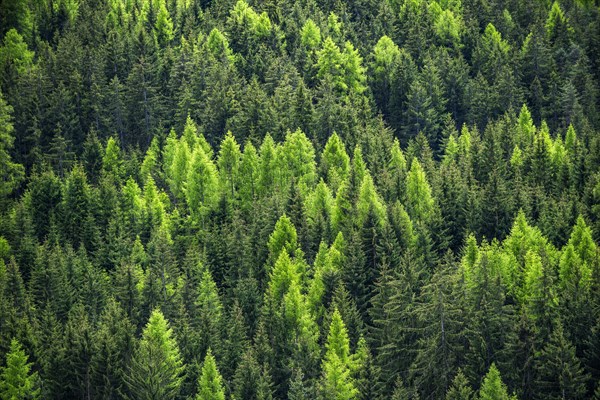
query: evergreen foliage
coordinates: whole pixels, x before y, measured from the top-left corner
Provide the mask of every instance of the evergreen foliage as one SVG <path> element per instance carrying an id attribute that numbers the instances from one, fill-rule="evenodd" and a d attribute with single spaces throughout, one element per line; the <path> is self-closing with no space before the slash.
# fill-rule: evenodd
<path id="1" fill-rule="evenodd" d="M 0 2 L 0 398 L 14 399 L 471 399 L 600 399 L 600 11 L 597 1 L 386 0 L 320 1 L 58 0 L 48 1 L 4 0 Z"/>

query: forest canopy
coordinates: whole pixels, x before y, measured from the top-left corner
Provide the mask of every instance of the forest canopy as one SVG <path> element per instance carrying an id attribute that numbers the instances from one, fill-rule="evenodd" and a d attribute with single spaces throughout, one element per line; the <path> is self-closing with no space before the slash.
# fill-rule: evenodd
<path id="1" fill-rule="evenodd" d="M 527 1 L 455 0 L 258 1 L 234 0 L 1 0 L 0 5 L 0 399 L 313 399 L 328 400 L 415 399 L 600 399 L 600 5 L 594 0 Z"/>

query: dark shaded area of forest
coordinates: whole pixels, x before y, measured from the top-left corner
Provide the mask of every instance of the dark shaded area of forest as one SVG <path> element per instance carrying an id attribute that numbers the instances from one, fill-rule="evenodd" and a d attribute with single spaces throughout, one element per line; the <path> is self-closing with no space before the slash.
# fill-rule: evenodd
<path id="1" fill-rule="evenodd" d="M 318 399 L 325 400 L 418 399 L 477 400 L 532 399 L 600 399 L 600 12 L 598 1 L 434 0 L 280 1 L 142 0 L 1 0 L 0 5 L 0 399 Z"/>

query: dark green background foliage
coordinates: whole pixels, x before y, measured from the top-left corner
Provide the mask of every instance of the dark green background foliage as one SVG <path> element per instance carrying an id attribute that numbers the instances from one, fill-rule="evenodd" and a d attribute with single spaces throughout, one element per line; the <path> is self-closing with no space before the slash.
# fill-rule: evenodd
<path id="1" fill-rule="evenodd" d="M 445 399 L 600 399 L 600 8 L 597 0 L 436 0 L 280 1 L 208 0 L 0 0 L 0 399 Z"/>

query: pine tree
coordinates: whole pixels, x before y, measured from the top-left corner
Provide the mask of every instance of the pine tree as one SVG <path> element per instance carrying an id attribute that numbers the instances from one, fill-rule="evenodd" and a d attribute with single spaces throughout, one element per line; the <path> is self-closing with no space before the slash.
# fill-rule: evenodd
<path id="1" fill-rule="evenodd" d="M 107 141 L 104 153 L 102 159 L 102 173 L 111 179 L 116 183 L 120 182 L 123 176 L 123 164 L 121 152 L 118 142 L 112 136 Z"/>
<path id="2" fill-rule="evenodd" d="M 445 259 L 445 265 L 440 265 L 429 283 L 422 286 L 420 298 L 415 306 L 419 321 L 421 337 L 419 341 L 418 351 L 411 369 L 412 380 L 425 398 L 429 397 L 440 398 L 444 396 L 450 388 L 452 376 L 455 366 L 459 365 L 465 350 L 463 334 L 465 314 L 459 307 L 460 299 L 455 297 L 460 290 L 452 260 Z"/>
<path id="3" fill-rule="evenodd" d="M 180 293 L 178 292 L 179 274 L 173 249 L 174 242 L 167 227 L 161 226 L 156 229 L 152 234 L 151 239 L 148 245 L 149 263 L 145 272 L 144 281 L 142 289 L 142 319 L 149 317 L 153 310 L 158 306 L 169 317 L 174 318 L 179 311 L 179 307 Z M 129 299 L 133 298 L 133 293 L 130 293 Z"/>
<path id="4" fill-rule="evenodd" d="M 217 163 L 221 177 L 221 184 L 225 192 L 227 192 L 231 202 L 234 200 L 238 188 L 242 179 L 238 176 L 242 154 L 239 146 L 231 132 L 229 130 L 222 141 Z"/>
<path id="5" fill-rule="evenodd" d="M 91 360 L 92 386 L 94 395 L 103 398 L 113 398 L 122 393 L 126 393 L 125 377 L 127 372 L 126 367 L 129 363 L 134 347 L 134 334 L 135 330 L 121 306 L 115 300 L 111 299 L 100 317 L 98 328 L 93 337 L 93 352 Z"/>
<path id="6" fill-rule="evenodd" d="M 167 321 L 159 310 L 154 310 L 150 316 L 147 324 L 142 333 L 142 337 L 138 347 L 134 353 L 126 379 L 130 392 L 130 399 L 176 399 L 183 380 L 183 375 L 185 368 L 181 358 L 177 343 Z"/>
<path id="7" fill-rule="evenodd" d="M 587 393 L 586 384 L 590 376 L 585 373 L 575 353 L 575 348 L 564 335 L 562 324 L 558 323 L 551 335 L 549 340 L 541 352 L 537 361 L 538 378 L 537 387 L 538 387 L 537 394 L 539 398 L 554 399 L 581 399 L 585 398 Z"/>
<path id="8" fill-rule="evenodd" d="M 85 229 L 88 227 L 93 227 L 95 223 L 92 212 L 91 191 L 86 175 L 82 167 L 77 165 L 71 171 L 66 180 L 62 200 L 63 218 L 62 231 L 65 237 L 71 242 L 74 247 L 78 247 L 83 242 L 87 247 L 88 243 L 84 242 L 85 236 Z"/>
<path id="9" fill-rule="evenodd" d="M 273 264 L 277 261 L 284 250 L 290 255 L 294 255 L 298 247 L 297 240 L 297 233 L 295 228 L 290 219 L 284 214 L 277 222 L 272 233 L 269 238 L 267 246 L 269 250 L 269 263 Z"/>
<path id="10" fill-rule="evenodd" d="M 308 400 L 309 398 L 313 398 L 314 394 L 310 390 L 311 388 L 307 387 L 307 383 L 305 382 L 304 375 L 300 369 L 296 368 L 292 373 L 292 379 L 291 377 L 290 387 L 288 391 L 287 396 L 289 400 Z"/>
<path id="11" fill-rule="evenodd" d="M 185 193 L 188 206 L 192 215 L 198 220 L 204 220 L 203 218 L 207 213 L 216 203 L 218 199 L 218 189 L 217 171 L 215 166 L 201 146 L 197 146 L 193 152 L 189 166 L 185 188 Z"/>
<path id="12" fill-rule="evenodd" d="M 470 386 L 464 374 L 459 370 L 452 382 L 452 384 L 448 390 L 445 399 L 448 400 L 469 400 L 473 399 L 473 391 Z"/>
<path id="13" fill-rule="evenodd" d="M 64 363 L 67 372 L 63 378 L 66 383 L 64 386 L 67 391 L 67 397 L 80 398 L 87 398 L 92 396 L 92 371 L 93 339 L 91 326 L 84 308 L 79 302 L 70 309 L 64 333 L 63 344 L 66 350 Z"/>
<path id="14" fill-rule="evenodd" d="M 342 181 L 347 177 L 350 167 L 350 160 L 344 144 L 338 135 L 334 132 L 327 141 L 321 155 L 321 169 L 326 178 L 327 182 L 333 193 L 337 191 Z"/>
<path id="15" fill-rule="evenodd" d="M 0 90 L 0 169 L 4 171 L 0 183 L 0 205 L 4 200 L 5 196 L 9 195 L 19 184 L 24 174 L 23 166 L 12 161 L 10 153 L 14 144 L 14 139 L 13 135 L 14 127 L 12 121 L 12 113 L 13 109 L 5 100 Z"/>
<path id="16" fill-rule="evenodd" d="M 27 342 L 30 334 L 32 313 L 31 302 L 22 277 L 15 260 L 12 256 L 7 266 L 0 256 L 0 318 L 2 321 L 2 331 L 0 338 L 2 341 L 1 351 L 4 353 L 8 352 L 10 343 L 13 338 L 19 340 Z"/>
<path id="17" fill-rule="evenodd" d="M 373 74 L 373 84 L 375 87 L 374 93 L 376 101 L 381 111 L 387 115 L 389 112 L 389 106 L 390 96 L 395 78 L 396 69 L 400 61 L 400 55 L 401 51 L 395 43 L 388 36 L 384 35 L 378 41 L 373 50 L 373 60 L 370 67 Z"/>
<path id="18" fill-rule="evenodd" d="M 315 185 L 317 175 L 316 172 L 315 153 L 313 145 L 303 132 L 299 129 L 294 132 L 288 132 L 284 142 L 279 153 L 280 164 L 279 166 L 281 175 L 279 185 L 282 187 L 287 184 L 285 178 L 290 175 L 295 178 L 302 192 L 305 193 Z M 282 162 L 286 164 L 281 165 Z"/>
<path id="19" fill-rule="evenodd" d="M 10 349 L 6 356 L 6 366 L 0 370 L 0 395 L 3 399 L 20 400 L 36 399 L 40 398 L 40 392 L 37 372 L 31 372 L 32 363 L 28 363 L 28 357 L 18 340 L 13 339 L 10 345 Z"/>
<path id="20" fill-rule="evenodd" d="M 170 15 L 167 9 L 165 1 L 158 0 L 153 6 L 158 8 L 154 29 L 154 33 L 157 41 L 160 46 L 167 46 L 174 37 L 173 30 L 173 23 Z"/>
<path id="21" fill-rule="evenodd" d="M 479 393 L 479 400 L 510 400 L 507 390 L 506 385 L 502 381 L 500 374 L 494 363 L 492 363 L 487 373 L 483 379 Z"/>
<path id="22" fill-rule="evenodd" d="M 240 399 L 259 400 L 268 399 L 272 387 L 271 378 L 268 368 L 264 365 L 261 367 L 256 359 L 254 347 L 250 346 L 243 354 L 235 374 L 233 381 L 233 393 L 236 399 Z"/>
<path id="23" fill-rule="evenodd" d="M 366 340 L 361 336 L 357 343 L 355 353 L 352 357 L 353 364 L 352 369 L 353 376 L 355 380 L 355 386 L 358 391 L 358 399 L 364 400 L 376 398 L 377 394 L 380 389 L 379 374 L 379 370 L 376 365 Z"/>
<path id="24" fill-rule="evenodd" d="M 406 189 L 407 205 L 409 214 L 413 220 L 420 220 L 427 223 L 432 217 L 434 209 L 434 200 L 432 196 L 431 189 L 421 165 L 418 160 L 413 159 L 410 170 L 406 179 Z"/>
<path id="25" fill-rule="evenodd" d="M 322 365 L 322 374 L 321 383 L 319 389 L 319 398 L 326 399 L 353 399 L 357 397 L 358 392 L 354 385 L 354 381 L 351 375 L 351 365 L 349 343 L 346 329 L 344 324 L 338 311 L 334 310 L 330 326 L 326 344 L 326 353 Z"/>
<path id="26" fill-rule="evenodd" d="M 202 371 L 198 385 L 198 393 L 196 396 L 196 400 L 225 400 L 225 395 L 222 383 L 222 378 L 217 368 L 216 362 L 209 347 L 203 364 Z"/>
<path id="27" fill-rule="evenodd" d="M 198 315 L 192 316 L 199 333 L 198 342 L 198 354 L 205 354 L 211 347 L 220 356 L 222 347 L 221 342 L 222 336 L 222 318 L 223 308 L 216 284 L 213 279 L 209 270 L 205 268 L 198 290 L 198 297 L 195 304 Z"/>

